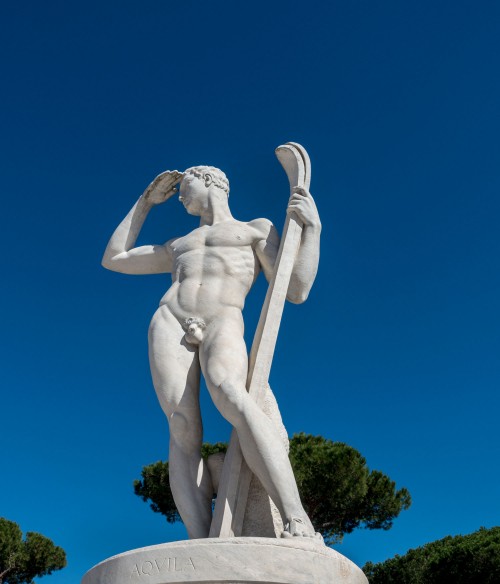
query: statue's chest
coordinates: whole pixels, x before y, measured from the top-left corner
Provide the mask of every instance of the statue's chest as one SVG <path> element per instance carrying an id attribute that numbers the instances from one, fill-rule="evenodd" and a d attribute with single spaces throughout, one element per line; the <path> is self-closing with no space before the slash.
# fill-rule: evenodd
<path id="1" fill-rule="evenodd" d="M 252 239 L 250 231 L 246 225 L 236 224 L 220 224 L 208 227 L 209 226 L 200 227 L 189 234 L 172 242 L 172 248 L 176 256 L 193 251 L 202 250 L 208 248 L 226 247 L 227 248 L 236 248 L 248 246 L 252 244 Z"/>

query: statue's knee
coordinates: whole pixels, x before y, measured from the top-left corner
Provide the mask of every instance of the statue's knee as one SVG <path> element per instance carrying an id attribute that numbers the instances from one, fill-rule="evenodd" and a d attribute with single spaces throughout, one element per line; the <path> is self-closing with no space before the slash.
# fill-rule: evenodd
<path id="1" fill-rule="evenodd" d="M 248 398 L 245 388 L 240 388 L 231 382 L 226 380 L 217 389 L 217 394 L 215 400 L 215 404 L 223 416 L 236 428 L 244 420 L 246 409 L 246 402 Z"/>
<path id="2" fill-rule="evenodd" d="M 176 447 L 185 452 L 191 452 L 200 451 L 202 440 L 202 431 L 200 422 L 195 420 L 184 411 L 178 409 L 168 416 L 171 442 Z"/>

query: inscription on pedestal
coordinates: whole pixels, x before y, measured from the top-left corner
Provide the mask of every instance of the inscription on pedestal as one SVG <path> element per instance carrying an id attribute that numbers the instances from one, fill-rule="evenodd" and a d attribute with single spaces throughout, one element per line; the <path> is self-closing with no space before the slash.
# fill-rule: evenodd
<path id="1" fill-rule="evenodd" d="M 195 571 L 196 569 L 191 557 L 186 558 L 176 557 L 163 557 L 163 558 L 144 561 L 140 563 L 135 564 L 130 577 L 147 577 L 162 573 L 173 572 L 182 572 Z"/>

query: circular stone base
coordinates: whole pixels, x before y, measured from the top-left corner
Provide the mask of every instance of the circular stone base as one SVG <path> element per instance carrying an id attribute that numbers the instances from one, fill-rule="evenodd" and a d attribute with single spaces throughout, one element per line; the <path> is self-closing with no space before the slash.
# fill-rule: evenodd
<path id="1" fill-rule="evenodd" d="M 281 539 L 240 537 L 224 539 L 213 538 L 175 542 L 137 549 L 112 557 L 100 563 L 85 574 L 81 584 L 181 584 L 185 583 L 224 584 L 368 584 L 366 577 L 355 564 L 337 552 L 316 541 L 305 538 Z"/>

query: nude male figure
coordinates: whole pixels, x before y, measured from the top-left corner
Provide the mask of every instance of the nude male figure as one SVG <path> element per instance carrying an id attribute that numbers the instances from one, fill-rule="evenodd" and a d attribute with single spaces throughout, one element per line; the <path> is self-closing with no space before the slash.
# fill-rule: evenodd
<path id="1" fill-rule="evenodd" d="M 233 218 L 228 205 L 229 184 L 224 172 L 212 167 L 192 167 L 184 172 L 166 171 L 153 181 L 112 235 L 101 263 L 108 269 L 128 274 L 172 273 L 172 285 L 163 297 L 150 325 L 149 334 L 149 355 L 154 386 L 162 408 L 168 419 L 170 432 L 169 463 L 171 488 L 177 508 L 185 524 L 190 538 L 208 538 L 212 516 L 211 505 L 213 490 L 210 474 L 201 456 L 202 426 L 199 402 L 200 369 L 203 374 L 212 399 L 219 411 L 237 431 L 244 458 L 252 471 L 259 479 L 281 513 L 285 530 L 284 536 L 315 536 L 314 529 L 302 506 L 289 460 L 276 428 L 246 392 L 248 358 L 243 336 L 244 325 L 242 311 L 247 293 L 261 270 L 268 281 L 272 276 L 280 241 L 277 231 L 268 219 L 241 222 Z M 297 187 L 290 198 L 288 211 L 294 211 L 305 224 L 286 299 L 297 304 L 305 301 L 315 278 L 318 264 L 321 224 L 314 200 L 308 191 Z M 200 217 L 200 226 L 189 234 L 169 240 L 163 245 L 134 246 L 145 219 L 152 207 L 165 202 L 176 194 L 180 180 L 179 198 L 188 213 Z"/>

